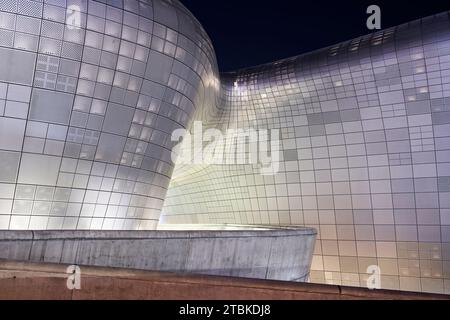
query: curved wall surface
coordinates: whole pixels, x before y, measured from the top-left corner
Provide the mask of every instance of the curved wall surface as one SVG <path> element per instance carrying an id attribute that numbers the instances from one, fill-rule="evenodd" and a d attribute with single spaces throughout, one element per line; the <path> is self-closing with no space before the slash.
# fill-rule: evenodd
<path id="1" fill-rule="evenodd" d="M 187 127 L 195 113 L 204 109 L 204 105 L 215 105 L 215 98 L 218 88 L 218 73 L 213 48 L 204 30 L 190 13 L 176 1 L 146 0 L 113 0 L 109 1 L 73 0 L 3 0 L 0 4 L 0 229 L 121 229 L 132 230 L 156 228 L 173 167 L 170 157 L 172 146 L 170 135 L 174 129 Z"/>
<path id="2" fill-rule="evenodd" d="M 450 293 L 450 20 L 447 12 L 294 58 L 225 75 L 222 80 L 224 106 L 218 117 L 203 119 L 204 123 L 224 131 L 229 128 L 280 129 L 279 171 L 273 175 L 261 175 L 259 167 L 252 164 L 177 166 L 164 204 L 162 221 L 166 223 L 222 223 L 312 226 L 319 230 L 310 281 L 346 285 L 367 286 L 366 281 L 376 265 L 381 269 L 381 288 Z"/>
<path id="3" fill-rule="evenodd" d="M 450 24 L 448 12 L 376 33 L 308 54 L 263 66 L 224 75 L 220 82 L 214 51 L 207 35 L 195 18 L 177 1 L 161 0 L 3 0 L 0 7 L 0 229 L 48 229 L 137 230 L 156 229 L 159 220 L 166 223 L 305 225 L 317 228 L 319 232 L 311 273 L 311 281 L 350 285 L 365 286 L 369 266 L 379 266 L 382 288 L 450 293 Z M 171 133 L 178 128 L 192 128 L 193 120 L 201 120 L 205 128 L 279 130 L 281 146 L 272 150 L 281 157 L 274 161 L 278 170 L 272 175 L 262 175 L 260 166 L 251 164 L 227 165 L 196 164 L 174 165 L 171 161 Z"/>

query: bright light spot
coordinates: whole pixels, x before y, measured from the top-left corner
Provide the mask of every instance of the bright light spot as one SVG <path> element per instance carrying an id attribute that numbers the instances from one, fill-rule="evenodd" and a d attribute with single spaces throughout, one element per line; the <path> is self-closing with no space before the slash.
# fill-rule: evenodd
<path id="1" fill-rule="evenodd" d="M 419 67 L 417 68 L 416 69 L 416 73 L 421 73 L 425 72 L 425 71 L 424 67 Z"/>

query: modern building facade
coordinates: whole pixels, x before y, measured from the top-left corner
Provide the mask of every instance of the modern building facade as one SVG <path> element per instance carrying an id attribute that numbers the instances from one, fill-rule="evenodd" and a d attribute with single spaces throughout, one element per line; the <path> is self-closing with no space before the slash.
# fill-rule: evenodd
<path id="1" fill-rule="evenodd" d="M 33 0 L 7 0 L 0 3 L 0 228 L 5 229 L 150 229 L 156 228 L 173 167 L 170 157 L 171 146 L 170 135 L 174 129 L 188 126 L 195 112 L 205 105 L 215 105 L 214 94 L 217 90 L 218 75 L 214 52 L 206 34 L 189 12 L 177 2 L 159 1 L 141 1 Z"/>
<path id="2" fill-rule="evenodd" d="M 450 112 L 450 28 L 449 14 L 445 13 L 360 38 L 295 58 L 226 75 L 223 82 L 223 112 L 210 122 L 220 127 L 249 128 L 278 128 L 281 133 L 279 172 L 272 176 L 261 176 L 257 167 L 246 165 L 200 167 L 197 171 L 176 169 L 163 210 L 163 221 L 170 223 L 236 223 L 247 224 L 306 225 L 315 227 L 319 232 L 311 273 L 311 281 L 347 285 L 365 286 L 374 265 L 380 267 L 382 288 L 450 293 Z"/>
<path id="3" fill-rule="evenodd" d="M 95 0 L 5 0 L 0 6 L 0 229 L 43 229 L 144 230 L 155 229 L 159 222 L 167 224 L 219 224 L 304 225 L 319 230 L 310 278 L 312 282 L 365 286 L 372 266 L 378 266 L 381 273 L 381 287 L 405 290 L 450 293 L 450 21 L 448 12 L 379 32 L 294 58 L 219 76 L 214 50 L 206 33 L 192 15 L 177 1 Z M 184 164 L 175 166 L 170 156 L 176 143 L 171 137 L 175 129 L 192 129 L 194 121 L 201 121 L 204 127 L 224 131 L 231 129 L 279 130 L 279 146 L 271 150 L 277 169 L 273 174 L 262 174 L 258 164 Z"/>

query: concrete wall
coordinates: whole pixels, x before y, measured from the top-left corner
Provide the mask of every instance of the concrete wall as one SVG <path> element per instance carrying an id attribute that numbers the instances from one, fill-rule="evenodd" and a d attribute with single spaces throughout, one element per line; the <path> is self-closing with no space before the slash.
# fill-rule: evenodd
<path id="1" fill-rule="evenodd" d="M 113 267 L 160 271 L 180 272 L 278 280 L 305 281 L 309 274 L 316 234 L 314 229 L 302 228 L 300 229 L 286 229 L 255 231 L 91 231 L 0 231 L 0 259 L 37 262 L 73 264 L 91 266 Z"/>

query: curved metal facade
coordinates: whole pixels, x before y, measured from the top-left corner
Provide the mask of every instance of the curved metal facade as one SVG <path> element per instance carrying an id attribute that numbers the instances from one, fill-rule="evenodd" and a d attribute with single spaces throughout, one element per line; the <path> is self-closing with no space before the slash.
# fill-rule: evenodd
<path id="1" fill-rule="evenodd" d="M 203 120 L 218 129 L 234 128 L 279 129 L 281 137 L 279 172 L 272 176 L 261 176 L 258 167 L 251 165 L 216 165 L 176 168 L 165 203 L 162 220 L 166 223 L 222 223 L 288 225 L 305 225 L 315 227 L 319 232 L 311 273 L 311 281 L 348 285 L 365 286 L 371 266 L 380 266 L 382 288 L 450 293 L 450 22 L 448 12 L 387 30 L 298 57 L 225 75 L 222 82 L 224 107 L 218 117 Z"/>
<path id="2" fill-rule="evenodd" d="M 202 110 L 204 104 L 214 105 L 218 75 L 214 52 L 208 37 L 194 17 L 178 2 L 154 0 L 144 1 L 126 0 L 97 1 L 79 0 L 4 0 L 0 5 L 0 229 L 155 229 L 173 168 L 170 156 L 172 145 L 170 135 L 174 129 L 187 127 L 196 111 Z"/>
<path id="3" fill-rule="evenodd" d="M 318 228 L 319 235 L 311 273 L 311 281 L 366 286 L 367 266 L 376 265 L 381 269 L 381 287 L 386 288 L 450 293 L 450 29 L 449 12 L 427 18 L 284 61 L 223 75 L 220 81 L 211 41 L 195 18 L 176 0 L 5 0 L 0 2 L 0 229 L 155 229 L 159 220 L 166 223 L 219 223 L 286 225 L 304 225 Z M 281 137 L 279 172 L 271 176 L 262 176 L 257 165 L 182 165 L 173 172 L 171 133 L 178 128 L 191 128 L 192 120 L 201 120 L 206 127 L 224 130 L 231 128 L 280 129 Z"/>

